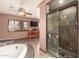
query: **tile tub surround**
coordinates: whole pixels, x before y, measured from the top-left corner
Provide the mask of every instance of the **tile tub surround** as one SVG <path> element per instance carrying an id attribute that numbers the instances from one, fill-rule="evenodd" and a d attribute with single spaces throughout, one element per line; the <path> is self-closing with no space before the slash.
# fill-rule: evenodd
<path id="1" fill-rule="evenodd" d="M 27 50 L 27 54 L 26 54 L 25 58 L 34 58 L 35 54 L 35 53 L 34 49 L 31 44 L 26 45 L 28 46 Z"/>
<path id="2" fill-rule="evenodd" d="M 12 44 L 24 44 L 28 46 L 28 50 L 27 54 L 25 58 L 38 58 L 39 54 L 39 46 L 40 48 L 39 43 L 39 39 L 35 39 L 31 40 L 30 38 L 30 40 L 26 39 L 21 39 L 19 40 L 14 40 L 14 43 L 9 43 Z M 5 40 L 7 41 L 3 40 L 5 41 L 0 41 L 0 43 L 3 43 L 11 41 L 12 40 Z"/>

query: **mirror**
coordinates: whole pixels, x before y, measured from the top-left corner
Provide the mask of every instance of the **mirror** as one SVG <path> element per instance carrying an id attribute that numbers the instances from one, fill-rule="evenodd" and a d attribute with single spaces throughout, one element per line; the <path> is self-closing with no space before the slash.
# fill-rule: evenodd
<path id="1" fill-rule="evenodd" d="M 9 20 L 8 25 L 8 31 L 11 32 L 23 31 L 27 31 L 27 30 L 28 26 L 27 28 L 28 22 L 27 21 L 17 20 Z"/>

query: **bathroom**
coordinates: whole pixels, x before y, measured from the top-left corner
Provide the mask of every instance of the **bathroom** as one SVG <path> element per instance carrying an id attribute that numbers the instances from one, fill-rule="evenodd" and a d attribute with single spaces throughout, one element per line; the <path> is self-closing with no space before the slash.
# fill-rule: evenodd
<path id="1" fill-rule="evenodd" d="M 77 0 L 27 0 L 29 1 L 23 0 L 10 0 L 4 1 L 6 0 L 0 0 L 0 58 L 78 58 L 79 56 L 79 52 L 78 48 L 79 48 L 78 44 L 79 44 L 78 40 L 79 38 L 79 29 L 78 31 L 79 20 L 78 15 L 79 11 L 78 5 L 79 7 L 79 1 Z"/>

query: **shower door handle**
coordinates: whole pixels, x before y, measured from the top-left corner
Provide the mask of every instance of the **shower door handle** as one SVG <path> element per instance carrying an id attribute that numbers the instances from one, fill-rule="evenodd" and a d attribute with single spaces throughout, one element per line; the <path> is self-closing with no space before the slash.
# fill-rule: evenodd
<path id="1" fill-rule="evenodd" d="M 57 40 L 59 37 L 59 35 L 56 35 Z"/>
<path id="2" fill-rule="evenodd" d="M 51 38 L 53 36 L 50 34 L 48 34 L 48 38 Z"/>

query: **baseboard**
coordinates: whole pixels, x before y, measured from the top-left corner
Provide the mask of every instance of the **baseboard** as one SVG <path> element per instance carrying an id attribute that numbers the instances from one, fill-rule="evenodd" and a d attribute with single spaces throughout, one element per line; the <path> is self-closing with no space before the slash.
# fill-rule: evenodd
<path id="1" fill-rule="evenodd" d="M 40 48 L 40 50 L 44 52 L 44 53 L 48 53 L 47 52 Z"/>

